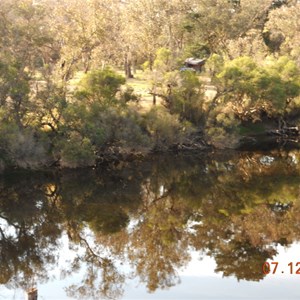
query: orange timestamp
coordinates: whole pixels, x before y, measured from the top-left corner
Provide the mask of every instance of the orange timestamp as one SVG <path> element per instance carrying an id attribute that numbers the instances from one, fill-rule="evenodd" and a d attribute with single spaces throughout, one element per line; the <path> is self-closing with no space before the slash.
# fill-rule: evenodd
<path id="1" fill-rule="evenodd" d="M 293 274 L 300 275 L 300 262 L 291 262 L 284 266 L 285 269 L 282 268 L 282 263 L 279 268 L 279 262 L 274 262 L 264 262 L 262 266 L 262 271 L 264 275 L 270 274 L 283 273 Z"/>

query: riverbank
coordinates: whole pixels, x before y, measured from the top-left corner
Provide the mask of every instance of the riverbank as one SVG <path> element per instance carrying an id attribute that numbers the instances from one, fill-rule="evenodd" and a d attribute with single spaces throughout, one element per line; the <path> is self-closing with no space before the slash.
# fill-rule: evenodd
<path id="1" fill-rule="evenodd" d="M 1 166 L 0 173 L 11 173 L 15 171 L 25 171 L 23 172 L 31 171 L 35 173 L 44 172 L 44 171 L 52 173 L 58 171 L 86 170 L 109 169 L 121 169 L 129 164 L 139 164 L 146 161 L 150 162 L 154 162 L 157 157 L 164 157 L 176 161 L 178 157 L 207 157 L 217 155 L 218 157 L 223 156 L 227 153 L 229 156 L 233 153 L 246 152 L 256 152 L 283 151 L 300 150 L 300 143 L 298 138 L 278 137 L 265 134 L 265 135 L 252 136 L 244 137 L 241 141 L 238 147 L 234 148 L 219 149 L 207 143 L 203 138 L 204 137 L 195 138 L 188 143 L 176 143 L 167 148 L 161 149 L 154 149 L 146 151 L 134 151 L 115 146 L 108 147 L 97 153 L 97 157 L 94 165 L 75 167 L 68 167 L 61 165 L 59 160 L 54 161 L 46 165 L 40 165 L 33 168 L 27 167 L 23 168 L 19 166 L 9 165 L 5 166 L 3 163 Z"/>

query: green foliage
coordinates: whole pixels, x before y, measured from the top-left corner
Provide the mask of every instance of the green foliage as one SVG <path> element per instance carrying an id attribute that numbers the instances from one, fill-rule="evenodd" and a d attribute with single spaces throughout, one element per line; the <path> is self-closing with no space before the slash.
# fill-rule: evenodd
<path id="1" fill-rule="evenodd" d="M 95 165 L 96 153 L 100 153 L 110 146 L 117 147 L 121 147 L 123 152 L 132 149 L 137 151 L 146 149 L 149 145 L 149 139 L 146 133 L 142 131 L 141 122 L 141 117 L 133 110 L 126 106 L 127 101 L 138 100 L 132 89 L 128 88 L 121 90 L 121 85 L 125 82 L 124 78 L 109 69 L 102 71 L 91 71 L 82 79 L 77 90 L 74 95 L 74 101 L 68 103 L 63 112 L 64 125 L 61 132 L 70 137 L 67 142 L 61 140 L 59 148 L 61 152 L 62 164 L 64 166 L 73 167 Z"/>
<path id="2" fill-rule="evenodd" d="M 279 76 L 282 80 L 287 81 L 299 81 L 300 71 L 295 62 L 288 57 L 286 56 L 280 56 L 277 60 L 273 57 L 269 57 L 265 63 L 265 67 L 268 73 L 273 76 Z"/>
<path id="3" fill-rule="evenodd" d="M 37 169 L 41 167 L 46 165 L 51 160 L 51 156 L 49 154 L 49 140 L 45 134 L 37 131 L 31 128 L 21 129 L 19 127 L 16 123 L 10 122 L 2 122 L 0 128 L 0 133 L 1 155 L 8 166 L 15 166 L 20 168 L 24 168 Z"/>
<path id="4" fill-rule="evenodd" d="M 4 63 L 0 61 L 0 102 L 2 106 L 6 107 L 8 114 L 8 118 L 11 118 L 18 123 L 20 127 L 22 124 L 22 120 L 30 108 L 29 96 L 30 90 L 30 79 L 29 73 L 22 69 L 22 65 L 16 62 L 11 64 Z"/>
<path id="5" fill-rule="evenodd" d="M 212 54 L 206 62 L 206 68 L 210 73 L 213 77 L 211 78 L 214 79 L 214 75 L 221 72 L 223 67 L 224 67 L 224 58 L 221 56 L 216 54 Z"/>
<path id="6" fill-rule="evenodd" d="M 300 93 L 300 82 L 299 71 L 295 63 L 286 57 L 281 57 L 278 59 L 271 58 L 267 60 L 264 65 L 260 66 L 255 63 L 251 57 L 241 57 L 225 63 L 224 69 L 217 76 L 223 86 L 227 91 L 226 96 L 227 101 L 239 102 L 240 103 L 248 101 L 248 106 L 253 105 L 259 101 L 264 101 L 272 105 L 276 112 L 282 114 L 291 100 L 297 97 Z"/>
<path id="7" fill-rule="evenodd" d="M 67 108 L 64 110 L 63 115 L 65 122 L 64 130 L 66 133 L 74 131 L 79 132 L 82 137 L 88 137 L 95 146 L 100 146 L 104 143 L 105 137 L 104 135 L 101 116 L 102 116 L 103 108 L 99 103 L 93 103 L 92 105 L 88 106 L 82 103 L 75 103 L 73 104 L 68 104 Z"/>
<path id="8" fill-rule="evenodd" d="M 300 125 L 300 117 L 299 119 L 300 113 L 300 97 L 298 96 L 291 102 L 287 109 L 287 114 L 288 120 L 291 119 L 291 123 L 294 124 L 299 127 Z"/>
<path id="9" fill-rule="evenodd" d="M 73 168 L 87 167 L 95 165 L 96 157 L 93 147 L 90 140 L 86 137 L 82 138 L 79 134 L 71 133 L 70 137 L 61 145 L 61 163 L 62 167 Z"/>
<path id="10" fill-rule="evenodd" d="M 144 125 L 152 138 L 154 143 L 155 148 L 161 150 L 167 149 L 174 144 L 179 143 L 184 141 L 185 136 L 189 134 L 191 130 L 191 126 L 187 123 L 185 125 L 180 122 L 177 115 L 172 115 L 168 113 L 165 109 L 159 108 L 152 108 L 144 117 Z"/>
<path id="11" fill-rule="evenodd" d="M 171 58 L 172 53 L 171 53 L 170 49 L 165 48 L 161 48 L 157 50 L 156 54 L 156 58 L 154 62 L 154 68 L 159 70 L 162 71 L 166 71 L 171 69 L 172 63 L 172 56 Z"/>
<path id="12" fill-rule="evenodd" d="M 121 91 L 120 100 L 120 101 L 124 103 L 133 102 L 138 103 L 140 100 L 140 96 L 134 93 L 134 89 L 132 87 L 128 86 L 127 86 Z"/>
<path id="13" fill-rule="evenodd" d="M 204 120 L 203 107 L 204 96 L 201 89 L 201 85 L 197 76 L 195 72 L 189 71 L 182 72 L 175 72 L 167 74 L 165 78 L 165 83 L 168 87 L 167 96 L 167 106 L 171 113 L 172 114 L 178 114 L 181 120 L 187 120 L 195 125 L 199 126 L 203 125 Z"/>
<path id="14" fill-rule="evenodd" d="M 208 46 L 204 44 L 197 42 L 199 43 L 193 43 L 186 46 L 185 51 L 183 56 L 183 60 L 184 60 L 189 57 L 200 58 L 206 58 L 210 56 L 211 52 Z"/>
<path id="15" fill-rule="evenodd" d="M 105 136 L 105 143 L 120 146 L 124 149 L 142 151 L 146 150 L 149 146 L 149 139 L 147 135 L 143 130 L 141 126 L 142 118 L 133 110 L 129 109 L 125 111 L 111 109 L 103 113 L 102 119 Z"/>
<path id="16" fill-rule="evenodd" d="M 237 143 L 242 132 L 238 130 L 241 121 L 248 121 L 256 122 L 261 120 L 262 111 L 270 117 L 286 116 L 288 112 L 288 108 L 299 95 L 300 91 L 299 71 L 295 63 L 286 57 L 274 58 L 268 58 L 261 66 L 250 57 L 239 57 L 239 58 L 225 62 L 223 67 L 216 77 L 214 81 L 218 88 L 216 99 L 208 112 L 206 120 L 206 133 L 209 140 L 218 147 L 234 147 Z"/>
<path id="17" fill-rule="evenodd" d="M 233 112 L 228 111 L 222 107 L 218 107 L 212 111 L 209 115 L 207 119 L 206 130 L 206 135 L 211 144 L 218 148 L 234 148 L 238 145 L 239 139 L 238 129 L 240 122 L 236 117 Z"/>
<path id="18" fill-rule="evenodd" d="M 115 105 L 117 104 L 117 94 L 120 90 L 121 85 L 125 83 L 125 78 L 119 75 L 110 69 L 105 69 L 103 70 L 97 70 L 91 71 L 84 76 L 80 82 L 77 90 L 74 96 L 79 100 L 83 101 L 84 100 L 90 102 L 96 102 L 100 103 L 104 106 Z"/>
<path id="19" fill-rule="evenodd" d="M 226 89 L 232 90 L 232 93 L 236 93 L 241 96 L 248 95 L 256 99 L 256 88 L 253 84 L 252 80 L 257 76 L 257 66 L 255 62 L 249 57 L 242 57 L 226 62 L 222 71 L 217 76 L 218 79 L 222 80 L 222 83 Z"/>
<path id="20" fill-rule="evenodd" d="M 299 100 L 300 90 L 299 53 L 299 5 L 294 1 L 243 1 L 209 0 L 192 2 L 193 12 L 184 1 L 155 1 L 151 4 L 141 0 L 133 1 L 121 6 L 110 1 L 110 5 L 101 6 L 81 0 L 69 2 L 57 1 L 3 0 L 0 4 L 0 97 L 2 141 L 1 155 L 13 165 L 32 166 L 29 156 L 37 155 L 37 165 L 48 164 L 49 157 L 62 158 L 63 164 L 73 166 L 93 165 L 98 154 L 111 146 L 121 148 L 125 151 L 148 151 L 154 146 L 165 149 L 173 143 L 182 141 L 183 128 L 195 126 L 200 130 L 206 128 L 206 134 L 212 143 L 223 145 L 222 139 L 235 143 L 240 122 L 257 122 L 267 116 L 277 120 L 286 119 L 284 123 L 299 124 L 300 109 Z M 148 83 L 143 86 L 142 100 L 151 101 L 148 92 L 159 105 L 161 100 L 168 111 L 151 111 L 145 115 L 134 106 L 140 99 L 131 87 L 125 86 L 125 79 L 114 70 L 125 66 L 127 72 L 143 64 L 149 75 Z M 206 66 L 212 78 L 199 77 L 193 72 L 178 72 L 178 65 L 188 57 L 207 58 Z M 268 57 L 268 49 L 263 46 L 263 39 L 270 43 L 269 47 L 278 57 Z M 199 78 L 210 84 L 206 86 L 199 84 Z M 82 148 L 77 151 L 71 149 L 72 144 Z M 26 157 L 26 163 L 21 164 L 21 156 Z M 77 74 L 84 74 L 80 80 Z M 113 68 L 104 67 L 113 64 Z M 214 86 L 210 92 L 210 85 Z"/>
<path id="21" fill-rule="evenodd" d="M 133 110 L 122 108 L 103 108 L 103 106 L 98 103 L 93 103 L 92 105 L 87 107 L 82 104 L 69 104 L 64 116 L 66 121 L 65 131 L 68 132 L 76 131 L 83 138 L 85 137 L 89 139 L 92 145 L 99 149 L 109 145 L 121 146 L 125 149 L 132 149 L 141 150 L 146 148 L 149 144 L 148 137 L 143 131 L 140 125 L 141 123 L 141 117 Z"/>

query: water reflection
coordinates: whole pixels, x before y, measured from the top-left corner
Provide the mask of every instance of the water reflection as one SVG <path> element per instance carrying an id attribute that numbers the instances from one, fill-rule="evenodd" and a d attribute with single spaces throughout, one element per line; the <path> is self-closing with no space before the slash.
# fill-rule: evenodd
<path id="1" fill-rule="evenodd" d="M 116 165 L 107 170 L 34 174 L 7 174 L 2 176 L 0 183 L 0 283 L 11 289 L 21 288 L 26 289 L 49 279 L 50 270 L 61 264 L 61 239 L 66 236 L 69 248 L 68 261 L 62 268 L 62 274 L 66 279 L 83 268 L 82 282 L 65 287 L 68 296 L 75 298 L 122 298 L 126 280 L 135 278 L 146 285 L 149 292 L 174 286 L 181 281 L 177 271 L 189 263 L 192 251 L 214 258 L 216 265 L 215 271 L 226 277 L 233 276 L 239 280 L 259 281 L 265 278 L 260 268 L 266 260 L 275 258 L 279 245 L 287 246 L 300 240 L 300 223 L 298 218 L 300 211 L 299 187 L 300 151 L 274 151 L 267 153 L 217 153 L 213 155 L 199 156 L 154 157 L 148 161 Z"/>

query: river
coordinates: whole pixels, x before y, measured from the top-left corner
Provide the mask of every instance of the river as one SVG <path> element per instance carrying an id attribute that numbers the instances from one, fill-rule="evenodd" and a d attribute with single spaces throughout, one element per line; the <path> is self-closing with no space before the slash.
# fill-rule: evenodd
<path id="1" fill-rule="evenodd" d="M 24 299 L 24 291 L 34 287 L 38 288 L 38 299 L 262 299 L 300 299 L 300 150 L 274 150 L 270 151 L 250 152 L 226 151 L 206 154 L 174 155 L 156 155 L 144 160 L 128 163 L 120 162 L 105 168 L 62 171 L 35 172 L 11 171 L 0 176 L 0 299 Z"/>

